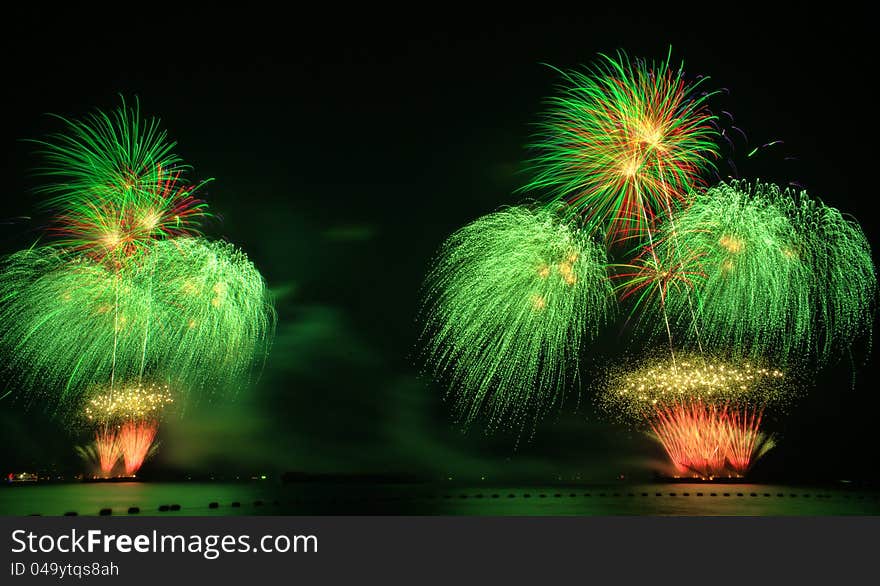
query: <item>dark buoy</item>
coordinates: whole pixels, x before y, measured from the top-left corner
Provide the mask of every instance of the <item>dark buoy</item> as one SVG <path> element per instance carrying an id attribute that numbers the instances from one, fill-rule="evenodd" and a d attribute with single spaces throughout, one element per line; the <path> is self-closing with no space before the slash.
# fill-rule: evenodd
<path id="1" fill-rule="evenodd" d="M 209 509 L 216 509 L 219 507 L 219 503 L 217 502 L 212 502 L 208 504 Z"/>

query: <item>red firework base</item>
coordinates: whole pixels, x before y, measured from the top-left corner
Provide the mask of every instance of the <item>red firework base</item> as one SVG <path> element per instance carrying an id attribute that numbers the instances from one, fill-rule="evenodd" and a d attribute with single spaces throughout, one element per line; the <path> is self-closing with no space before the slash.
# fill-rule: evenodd
<path id="1" fill-rule="evenodd" d="M 150 453 L 158 428 L 158 421 L 144 420 L 142 421 L 128 421 L 124 423 L 117 429 L 105 427 L 100 429 L 96 432 L 95 442 L 97 463 L 101 473 L 90 479 L 95 481 L 106 480 L 119 480 L 134 479 L 137 473 Z M 112 474 L 120 458 L 122 458 L 124 469 L 122 474 Z"/>
<path id="2" fill-rule="evenodd" d="M 707 405 L 701 401 L 690 403 L 679 403 L 669 406 L 657 407 L 652 425 L 653 434 L 663 446 L 669 457 L 674 468 L 673 479 L 729 480 L 744 477 L 755 462 L 773 446 L 773 440 L 759 430 L 762 416 L 761 408 L 737 408 L 726 406 Z"/>

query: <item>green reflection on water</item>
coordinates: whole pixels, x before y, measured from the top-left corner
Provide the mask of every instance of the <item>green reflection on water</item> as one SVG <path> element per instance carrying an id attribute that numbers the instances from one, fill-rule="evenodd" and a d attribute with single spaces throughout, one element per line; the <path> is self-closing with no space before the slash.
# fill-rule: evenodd
<path id="1" fill-rule="evenodd" d="M 102 508 L 111 508 L 114 514 L 126 514 L 130 507 L 139 507 L 141 515 L 323 515 L 346 514 L 494 515 L 880 515 L 880 494 L 815 487 L 745 484 L 669 484 L 590 486 L 469 487 L 418 485 L 372 485 L 368 484 L 326 485 L 309 483 L 281 485 L 271 482 L 239 483 L 151 483 L 130 482 L 126 483 L 80 483 L 0 487 L 0 515 L 62 515 L 67 512 L 96 516 Z M 180 511 L 159 511 L 162 505 L 180 505 Z"/>

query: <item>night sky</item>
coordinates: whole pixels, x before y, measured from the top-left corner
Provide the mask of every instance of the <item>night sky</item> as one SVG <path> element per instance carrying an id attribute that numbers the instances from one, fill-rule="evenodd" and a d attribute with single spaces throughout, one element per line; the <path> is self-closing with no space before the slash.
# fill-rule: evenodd
<path id="1" fill-rule="evenodd" d="M 599 481 L 648 475 L 661 450 L 637 432 L 604 423 L 593 410 L 588 387 L 573 389 L 561 412 L 539 427 L 532 441 L 516 443 L 516 435 L 489 435 L 454 424 L 441 388 L 419 373 L 419 289 L 436 248 L 453 230 L 501 205 L 516 203 L 529 135 L 559 77 L 547 64 L 567 69 L 591 62 L 597 53 L 625 49 L 630 55 L 661 59 L 672 44 L 674 61 L 684 59 L 690 76 L 710 75 L 711 87 L 728 89 L 711 106 L 731 112 L 748 137 L 731 156 L 741 177 L 797 183 L 860 221 L 877 255 L 878 229 L 874 211 L 877 125 L 873 37 L 866 14 L 738 14 L 731 4 L 725 14 L 641 12 L 479 17 L 462 13 L 365 14 L 299 16 L 149 12 L 113 21 L 100 14 L 13 15 L 3 35 L 4 81 L 0 144 L 5 153 L 0 221 L 0 254 L 32 244 L 45 222 L 36 213 L 33 145 L 24 142 L 60 128 L 45 112 L 74 117 L 138 96 L 144 114 L 158 116 L 198 178 L 214 177 L 202 194 L 218 217 L 204 228 L 207 236 L 233 241 L 247 252 L 276 294 L 279 320 L 275 343 L 260 381 L 231 400 L 199 402 L 162 426 L 163 450 L 143 473 L 277 474 L 288 469 L 313 473 L 384 474 L 430 478 L 580 479 Z M 790 480 L 878 479 L 876 424 L 880 403 L 874 382 L 879 360 L 860 347 L 853 358 L 823 371 L 807 394 L 767 427 L 780 434 L 778 445 L 755 469 L 757 477 Z M 41 467 L 78 468 L 71 446 L 86 438 L 13 397 L 23 391 L 0 381 L 0 427 L 0 470 Z M 619 323 L 609 332 L 607 348 L 622 348 Z M 746 161 L 750 149 L 775 140 L 785 141 Z M 730 176 L 734 168 L 722 161 L 719 175 Z"/>

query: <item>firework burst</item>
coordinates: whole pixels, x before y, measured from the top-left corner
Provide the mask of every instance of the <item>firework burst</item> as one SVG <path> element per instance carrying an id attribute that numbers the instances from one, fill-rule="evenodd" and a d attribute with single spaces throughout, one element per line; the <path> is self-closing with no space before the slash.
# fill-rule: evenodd
<path id="1" fill-rule="evenodd" d="M 737 363 L 704 355 L 680 353 L 675 361 L 667 357 L 645 360 L 633 369 L 619 369 L 611 371 L 606 384 L 599 397 L 605 410 L 632 422 L 639 422 L 651 417 L 659 406 L 675 405 L 684 402 L 701 401 L 708 404 L 729 405 L 761 405 L 784 402 L 790 397 L 793 391 L 792 377 L 784 375 L 782 371 L 757 363 Z"/>
<path id="2" fill-rule="evenodd" d="M 744 477 L 755 462 L 774 446 L 773 439 L 760 431 L 762 409 L 744 408 L 740 410 L 706 404 L 699 400 L 691 403 L 680 403 L 658 408 L 650 423 L 652 434 L 663 447 L 669 457 L 677 476 L 694 476 L 706 479 L 728 476 Z"/>
<path id="3" fill-rule="evenodd" d="M 461 417 L 469 423 L 483 411 L 492 429 L 503 422 L 522 428 L 531 412 L 536 418 L 561 395 L 563 385 L 577 374 L 576 362 L 585 342 L 593 338 L 614 308 L 612 288 L 606 274 L 605 250 L 551 212 L 516 207 L 486 215 L 453 234 L 443 245 L 427 282 L 426 320 L 427 358 L 437 377 L 447 382 Z"/>
<path id="4" fill-rule="evenodd" d="M 535 177 L 522 189 L 547 191 L 554 199 L 565 200 L 583 215 L 588 225 L 603 232 L 608 240 L 641 236 L 658 217 L 668 215 L 676 204 L 686 200 L 692 190 L 701 185 L 704 172 L 712 167 L 718 152 L 716 126 L 705 104 L 710 94 L 700 91 L 704 78 L 693 84 L 686 82 L 682 65 L 676 68 L 670 63 L 671 55 L 659 62 L 631 60 L 622 52 L 615 57 L 601 56 L 601 61 L 590 71 L 565 73 L 560 95 L 551 99 L 548 111 L 532 147 L 538 153 L 530 162 Z"/>
<path id="5" fill-rule="evenodd" d="M 773 447 L 773 438 L 760 431 L 764 409 L 769 405 L 784 402 L 792 396 L 792 381 L 779 370 L 752 363 L 733 363 L 717 358 L 681 353 L 676 361 L 664 358 L 648 360 L 631 370 L 620 370 L 611 374 L 599 397 L 603 409 L 624 421 L 650 429 L 652 436 L 663 446 L 677 475 L 695 476 L 708 479 L 721 476 L 744 476 L 755 462 Z"/>
<path id="6" fill-rule="evenodd" d="M 256 357 L 267 353 L 276 317 L 264 280 L 246 256 L 229 243 L 181 238 L 155 243 L 139 262 L 112 269 L 85 257 L 44 247 L 19 252 L 4 260 L 4 277 L 0 282 L 0 343 L 10 354 L 8 366 L 26 389 L 48 391 L 63 404 L 76 399 L 91 386 L 142 379 L 171 380 L 184 393 L 192 390 L 236 388 L 249 373 Z"/>
<path id="7" fill-rule="evenodd" d="M 788 192 L 785 200 L 788 213 L 801 238 L 796 248 L 784 251 L 786 256 L 800 259 L 810 269 L 810 299 L 814 314 L 814 322 L 817 333 L 814 337 L 813 353 L 820 363 L 831 357 L 842 354 L 861 335 L 871 336 L 877 291 L 877 278 L 869 243 L 857 221 L 846 217 L 838 210 L 810 197 L 803 191 L 796 194 Z"/>
<path id="8" fill-rule="evenodd" d="M 158 429 L 158 421 L 141 420 L 139 421 L 127 421 L 120 426 L 117 436 L 124 463 L 125 476 L 135 476 L 147 458 L 155 452 L 157 446 L 154 442 Z"/>
<path id="9" fill-rule="evenodd" d="M 102 460 L 101 470 L 104 476 L 109 476 L 117 460 L 122 457 L 124 465 L 125 476 L 134 476 L 148 457 L 156 451 L 157 447 L 154 443 L 161 419 L 167 407 L 173 403 L 173 398 L 168 385 L 151 384 L 118 385 L 114 388 L 97 387 L 92 389 L 82 411 L 83 418 L 91 425 L 96 427 L 97 447 L 107 452 L 106 459 L 110 467 L 106 470 Z M 112 454 L 106 451 L 111 447 L 114 449 Z"/>
<path id="10" fill-rule="evenodd" d="M 663 246 L 659 250 L 653 246 L 646 246 L 631 264 L 614 265 L 615 273 L 611 276 L 616 282 L 615 289 L 620 295 L 621 302 L 629 301 L 631 306 L 630 319 L 638 318 L 646 308 L 658 309 L 662 317 L 670 347 L 670 352 L 674 353 L 673 335 L 666 309 L 666 305 L 670 297 L 674 298 L 673 303 L 686 302 L 694 318 L 691 297 L 696 286 L 705 276 L 700 262 L 701 254 L 682 250 L 678 247 Z"/>
<path id="11" fill-rule="evenodd" d="M 724 350 L 741 359 L 772 357 L 777 363 L 790 363 L 814 356 L 820 364 L 836 350 L 848 347 L 856 335 L 871 331 L 870 311 L 876 292 L 876 279 L 869 246 L 857 223 L 845 219 L 837 210 L 810 199 L 805 193 L 796 194 L 768 184 L 735 182 L 718 185 L 697 196 L 691 205 L 659 228 L 655 257 L 672 259 L 669 267 L 682 271 L 675 259 L 685 256 L 685 273 L 700 276 L 658 301 L 639 297 L 647 311 L 643 324 L 659 333 L 661 321 L 656 316 L 669 320 L 679 342 L 715 352 Z M 636 292 L 653 273 L 631 272 L 623 285 Z"/>
<path id="12" fill-rule="evenodd" d="M 0 343 L 9 356 L 7 365 L 23 387 L 33 392 L 49 392 L 62 403 L 76 398 L 90 386 L 105 383 L 114 379 L 137 379 L 144 371 L 146 359 L 144 342 L 154 324 L 151 297 L 134 271 L 110 271 L 105 265 L 93 263 L 86 258 L 43 247 L 18 252 L 4 260 L 4 277 L 0 282 Z"/>
<path id="13" fill-rule="evenodd" d="M 658 249 L 661 256 L 673 255 L 681 249 L 696 260 L 702 277 L 686 295 L 669 295 L 662 307 L 654 304 L 652 313 L 668 319 L 680 342 L 692 346 L 700 345 L 711 351 L 729 350 L 739 357 L 758 358 L 772 351 L 772 355 L 782 361 L 808 345 L 813 333 L 809 293 L 810 276 L 808 267 L 789 253 L 797 247 L 798 235 L 775 191 L 757 184 L 753 190 L 746 184 L 722 184 L 701 194 L 671 222 L 664 223 L 658 233 Z M 642 323 L 650 327 L 660 321 L 650 315 Z"/>
<path id="14" fill-rule="evenodd" d="M 199 223 L 207 214 L 206 206 L 195 194 L 202 184 L 189 183 L 183 165 L 156 119 L 142 120 L 137 102 L 133 109 L 123 105 L 109 115 L 99 111 L 79 121 L 60 118 L 66 130 L 38 142 L 43 159 L 42 175 L 49 178 L 39 191 L 45 198 L 44 205 L 54 216 L 51 244 L 31 248 L 3 258 L 0 285 L 0 347 L 9 357 L 0 367 L 21 386 L 32 400 L 39 396 L 44 405 L 67 416 L 86 399 L 82 415 L 96 433 L 94 443 L 77 450 L 103 476 L 109 476 L 121 454 L 127 475 L 134 475 L 156 447 L 154 443 L 163 409 L 171 400 L 167 387 L 143 381 L 168 381 L 181 399 L 195 392 L 238 387 L 248 375 L 258 355 L 268 351 L 276 316 L 263 278 L 244 253 L 226 242 L 210 242 L 199 237 Z"/>
<path id="15" fill-rule="evenodd" d="M 147 419 L 152 420 L 159 419 L 166 407 L 174 402 L 168 385 L 160 385 L 152 384 L 120 385 L 113 389 L 100 388 L 93 390 L 83 409 L 83 416 L 87 421 L 105 425 L 117 424 L 122 421 Z"/>
<path id="16" fill-rule="evenodd" d="M 49 179 L 39 190 L 46 198 L 44 205 L 55 214 L 55 222 L 50 231 L 59 246 L 88 253 L 95 259 L 121 263 L 141 250 L 154 240 L 197 234 L 199 222 L 208 213 L 205 204 L 196 197 L 196 190 L 203 184 L 189 184 L 184 175 L 188 169 L 172 151 L 175 143 L 169 142 L 157 119 L 141 119 L 138 103 L 131 109 L 123 102 L 121 107 L 109 114 L 99 111 L 81 120 L 61 119 L 66 126 L 66 132 L 54 134 L 43 141 L 36 141 L 45 162 L 39 171 Z"/>
<path id="17" fill-rule="evenodd" d="M 100 428 L 95 433 L 95 440 L 91 444 L 76 447 L 76 452 L 91 469 L 94 476 L 105 478 L 111 477 L 121 454 L 120 446 L 115 429 Z"/>
<path id="18" fill-rule="evenodd" d="M 276 314 L 264 279 L 246 255 L 230 243 L 193 238 L 179 238 L 155 244 L 148 265 L 154 306 L 159 308 L 162 316 L 155 329 L 155 361 L 168 376 L 186 388 L 217 389 L 233 387 L 248 376 L 256 360 L 260 365 L 268 350 L 276 319 Z"/>

